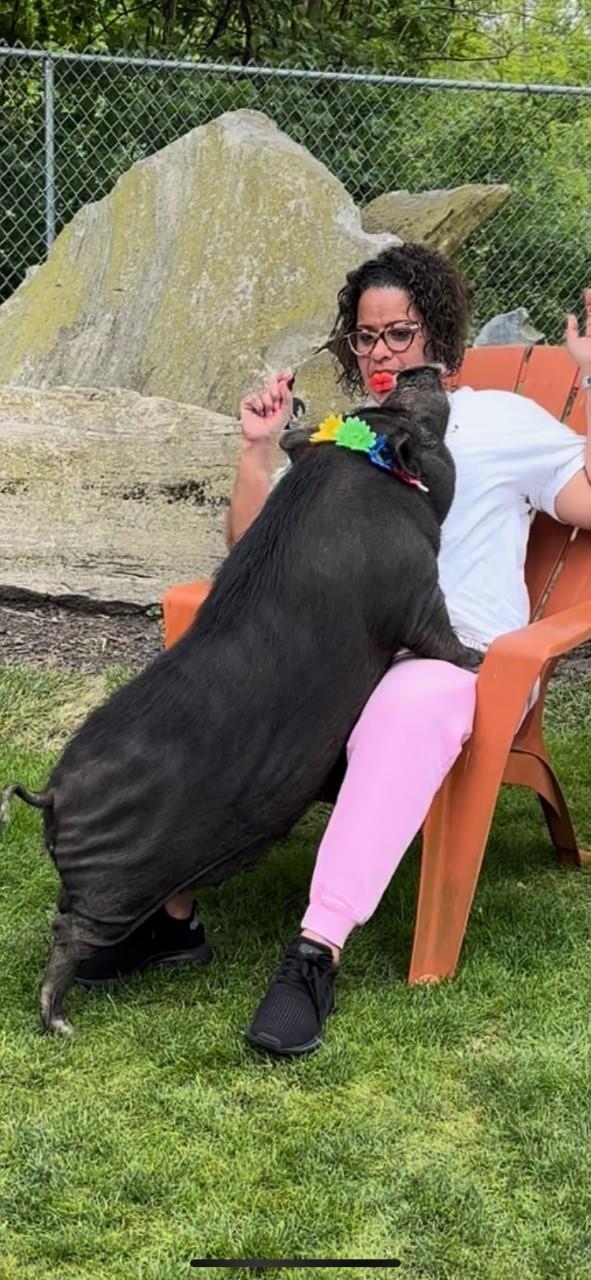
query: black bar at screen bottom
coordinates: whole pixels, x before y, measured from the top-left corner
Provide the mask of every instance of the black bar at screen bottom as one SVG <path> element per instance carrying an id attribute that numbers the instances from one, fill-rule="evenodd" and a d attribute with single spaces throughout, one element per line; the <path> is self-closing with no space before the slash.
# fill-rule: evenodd
<path id="1" fill-rule="evenodd" d="M 348 1268 L 366 1268 L 389 1267 L 396 1268 L 401 1266 L 401 1260 L 394 1259 L 302 1259 L 192 1259 L 190 1265 L 197 1268 L 211 1268 L 215 1267 L 230 1268 L 275 1268 L 292 1269 L 308 1267 L 314 1267 L 333 1268 L 337 1267 Z"/>

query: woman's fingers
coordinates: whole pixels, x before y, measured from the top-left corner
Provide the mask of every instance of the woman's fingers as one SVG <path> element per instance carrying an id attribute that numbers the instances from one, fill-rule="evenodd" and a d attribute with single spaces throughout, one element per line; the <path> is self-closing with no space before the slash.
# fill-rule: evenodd
<path id="1" fill-rule="evenodd" d="M 585 336 L 591 337 L 591 286 L 583 290 L 583 300 L 586 314 L 585 329 Z M 579 326 L 577 316 L 570 313 L 565 316 L 567 337 L 577 338 L 579 335 Z"/>
<path id="2" fill-rule="evenodd" d="M 244 432 L 249 439 L 260 439 L 280 432 L 285 426 L 291 414 L 293 399 L 290 387 L 293 377 L 292 372 L 288 370 L 279 373 L 270 380 L 268 385 L 262 392 L 245 397 L 241 402 L 240 415 Z"/>
<path id="3" fill-rule="evenodd" d="M 265 415 L 270 414 L 268 415 L 274 414 L 281 403 L 278 391 L 270 387 L 267 391 L 263 393 L 262 397 Z"/>
<path id="4" fill-rule="evenodd" d="M 245 398 L 242 402 L 242 407 L 247 410 L 263 417 L 274 412 L 276 407 L 281 403 L 278 395 L 274 395 L 268 390 L 258 395 L 252 395 Z"/>
<path id="5" fill-rule="evenodd" d="M 565 334 L 566 348 L 573 359 L 583 371 L 587 371 L 591 365 L 591 287 L 586 287 L 583 292 L 583 300 L 585 308 L 585 318 L 584 327 L 580 328 L 577 318 L 573 313 L 565 316 Z"/>
<path id="6" fill-rule="evenodd" d="M 264 406 L 262 397 L 258 395 L 252 395 L 247 397 L 242 401 L 241 408 L 254 413 L 260 416 L 262 416 L 264 412 Z"/>
<path id="7" fill-rule="evenodd" d="M 272 378 L 267 389 L 268 394 L 271 396 L 274 410 L 282 408 L 288 401 L 290 395 L 289 384 L 293 376 L 291 371 L 284 371 L 279 373 Z"/>
<path id="8" fill-rule="evenodd" d="M 591 287 L 584 289 L 583 298 L 586 314 L 586 335 L 591 337 Z"/>

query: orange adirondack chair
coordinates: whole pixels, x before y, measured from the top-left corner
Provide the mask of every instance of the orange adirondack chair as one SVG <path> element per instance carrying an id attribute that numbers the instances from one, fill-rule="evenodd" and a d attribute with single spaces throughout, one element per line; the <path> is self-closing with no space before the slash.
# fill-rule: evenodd
<path id="1" fill-rule="evenodd" d="M 420 881 L 409 982 L 433 981 L 452 976 L 456 969 L 501 783 L 517 784 L 536 790 L 560 863 L 577 867 L 591 863 L 591 855 L 579 848 L 564 796 L 544 745 L 542 720 L 546 686 L 558 658 L 591 637 L 591 531 L 576 531 L 538 513 L 530 535 L 525 573 L 531 602 L 531 620 L 528 626 L 500 637 L 489 647 L 478 678 L 477 708 L 473 734 L 435 798 L 424 825 Z M 493 347 L 468 350 L 456 384 L 481 389 L 511 390 L 529 396 L 581 434 L 585 432 L 585 409 L 576 369 L 565 349 L 548 347 Z M 204 581 L 172 587 L 162 599 L 166 645 L 173 644 L 189 625 L 211 586 Z M 518 730 L 524 707 L 537 678 L 540 682 L 540 696 Z"/>

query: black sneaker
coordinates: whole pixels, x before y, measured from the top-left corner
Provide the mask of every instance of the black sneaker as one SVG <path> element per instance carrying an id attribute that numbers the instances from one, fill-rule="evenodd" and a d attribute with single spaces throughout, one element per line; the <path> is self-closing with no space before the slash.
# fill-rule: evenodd
<path id="1" fill-rule="evenodd" d="M 321 1046 L 323 1023 L 334 1007 L 334 985 L 337 969 L 329 946 L 298 935 L 289 945 L 283 961 L 245 1034 L 247 1040 L 257 1047 L 281 1055 L 298 1055 L 310 1052 Z"/>
<path id="2" fill-rule="evenodd" d="M 206 943 L 204 928 L 197 915 L 196 903 L 188 919 L 179 920 L 171 917 L 163 906 L 122 941 L 109 947 L 98 948 L 88 957 L 79 962 L 74 980 L 78 985 L 89 988 L 105 986 L 129 977 L 151 966 L 172 966 L 185 963 L 202 964 L 208 963 L 212 956 L 211 947 Z"/>

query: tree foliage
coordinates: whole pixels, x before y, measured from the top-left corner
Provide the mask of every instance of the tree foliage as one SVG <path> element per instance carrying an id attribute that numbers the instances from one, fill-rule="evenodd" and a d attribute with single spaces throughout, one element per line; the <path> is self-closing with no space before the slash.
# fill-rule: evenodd
<path id="1" fill-rule="evenodd" d="M 395 0 L 272 0 L 0 0 L 0 41 L 81 50 L 136 53 L 308 67 L 365 67 L 407 74 L 438 72 L 500 78 L 588 83 L 591 70 L 591 0 Z"/>

